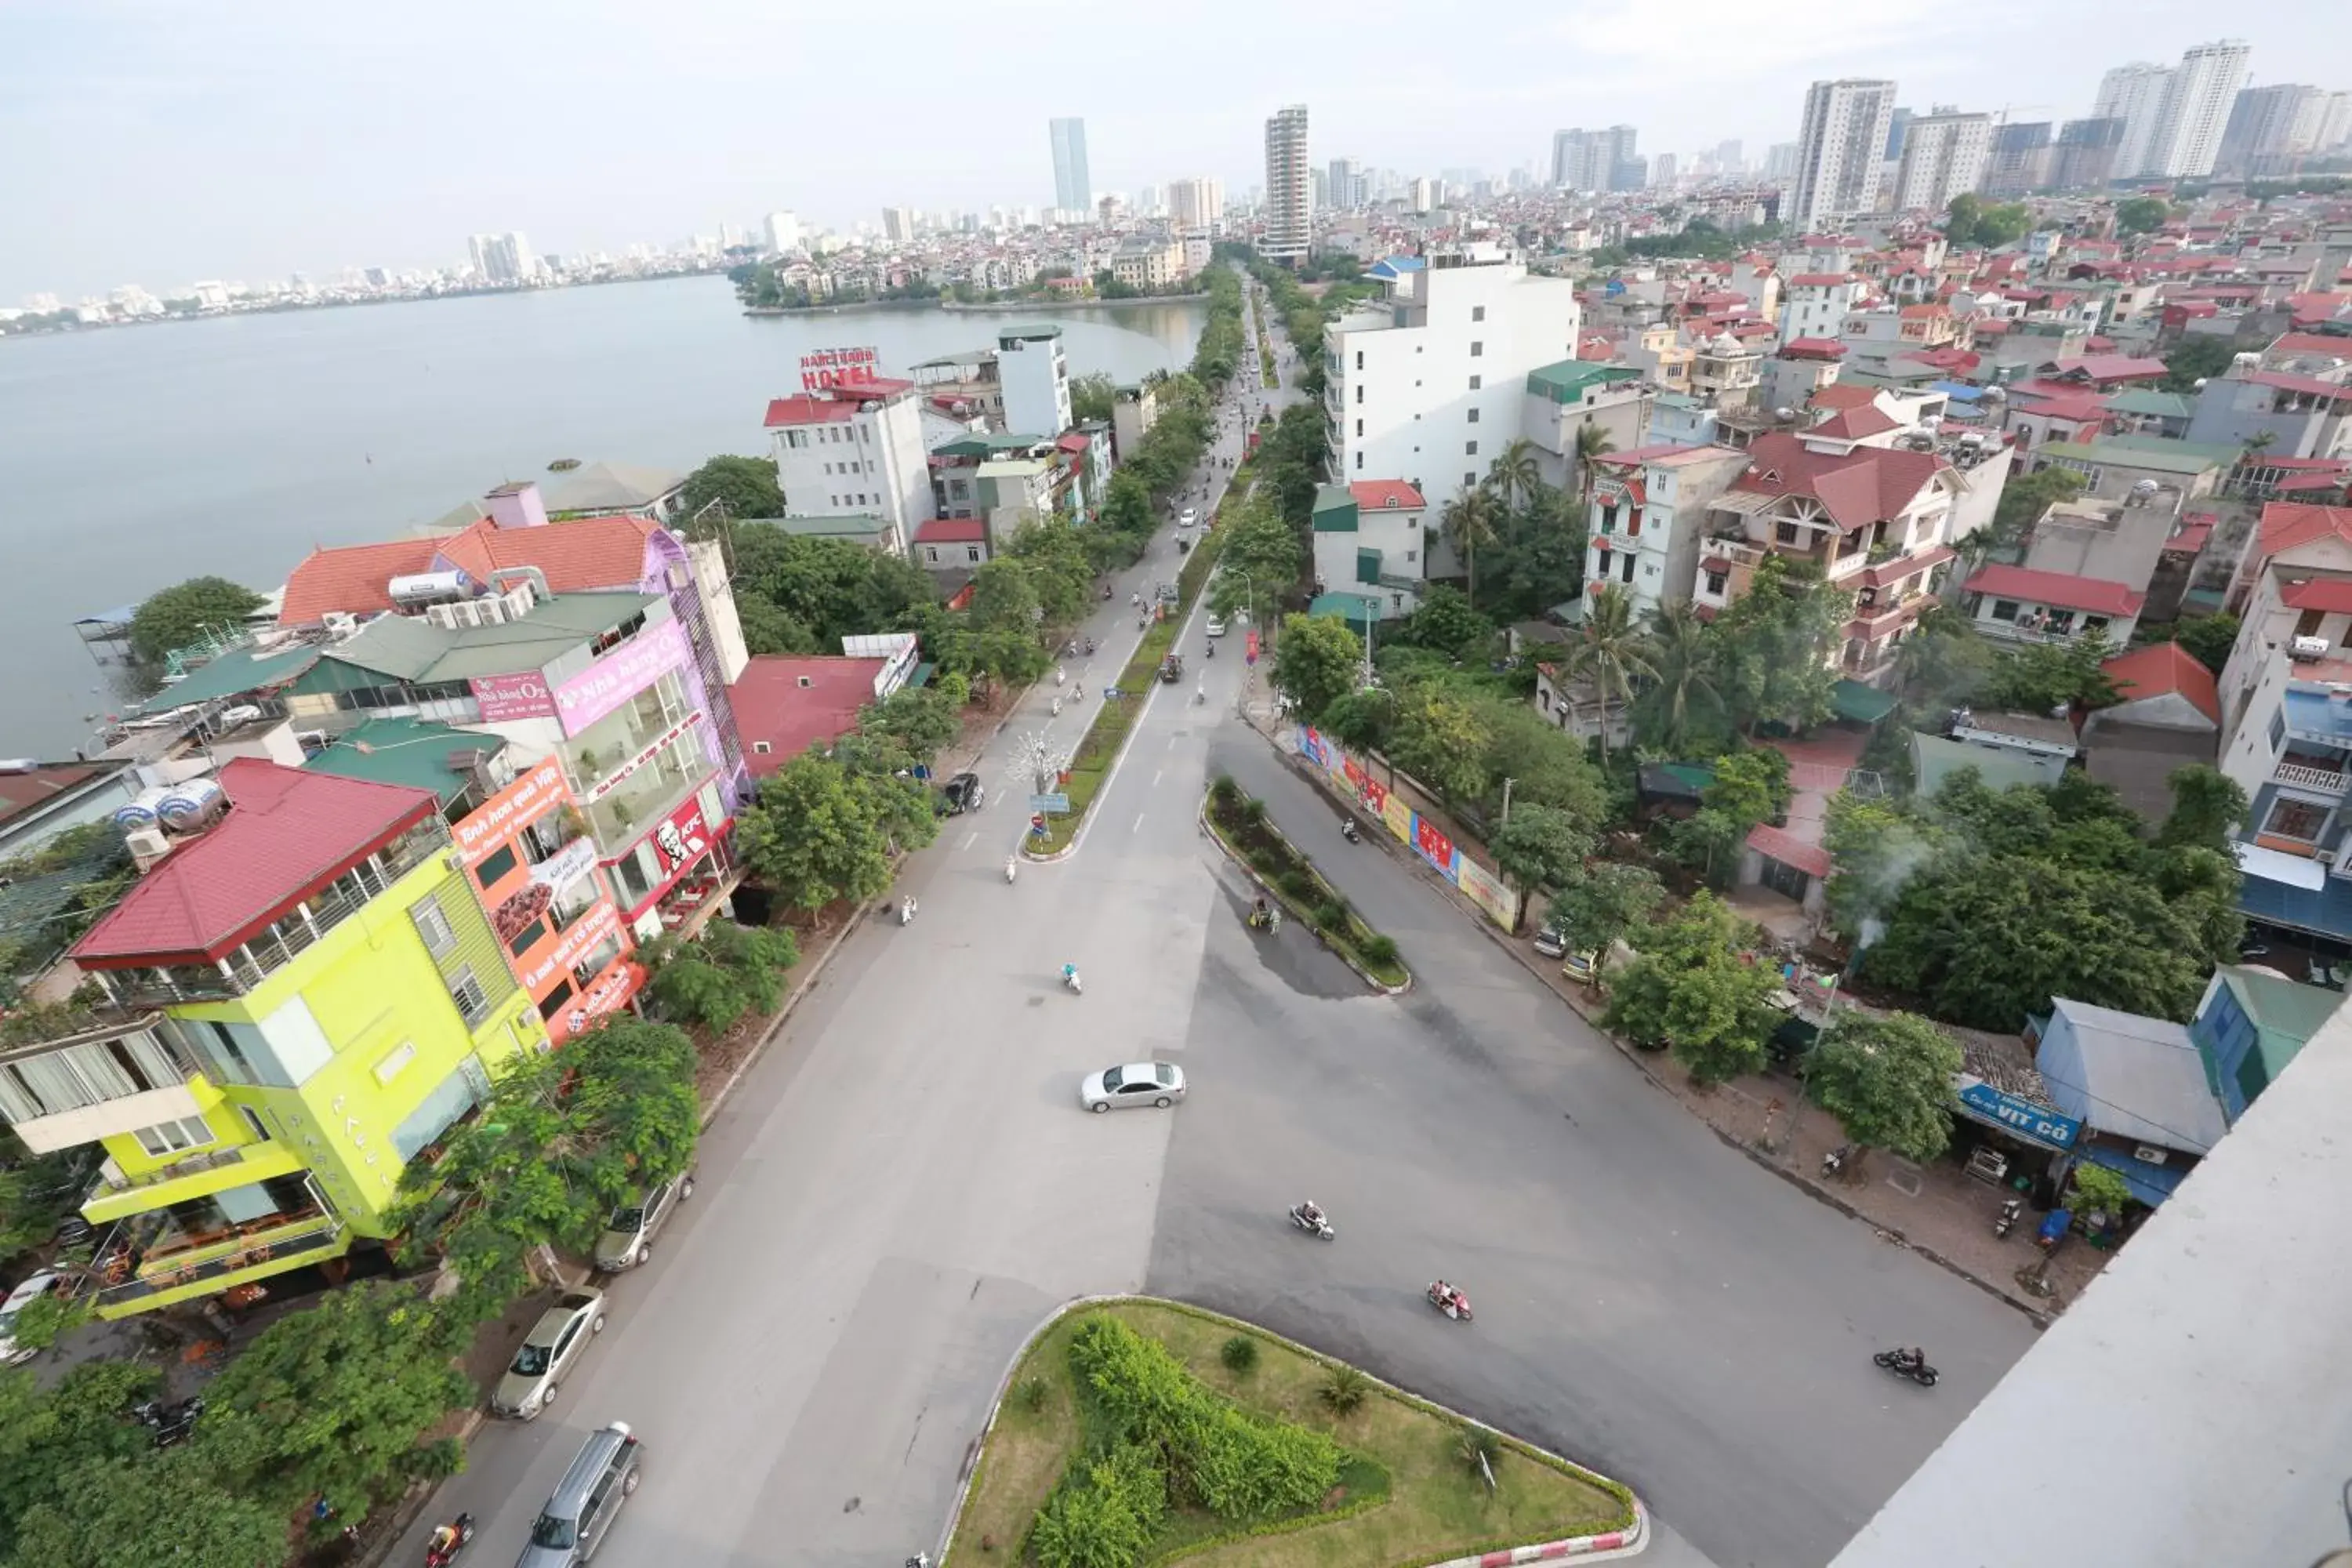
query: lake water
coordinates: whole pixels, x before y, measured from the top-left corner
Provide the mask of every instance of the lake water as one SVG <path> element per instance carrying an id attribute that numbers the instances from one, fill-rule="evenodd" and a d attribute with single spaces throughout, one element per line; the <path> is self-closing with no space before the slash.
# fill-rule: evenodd
<path id="1" fill-rule="evenodd" d="M 765 455 L 765 402 L 799 389 L 799 356 L 813 348 L 873 346 L 887 374 L 922 360 L 989 344 L 1006 321 L 1058 320 L 1073 374 L 1104 372 L 1123 382 L 1188 362 L 1206 314 L 1199 303 L 1139 303 L 1054 314 L 894 309 L 747 319 L 723 279 L 712 277 L 212 320 L 0 342 L 0 489 L 24 577 L 0 627 L 0 755 L 65 756 L 119 700 L 69 623 L 202 573 L 272 589 L 311 548 L 395 537 L 505 480 L 548 478 L 547 464 L 563 457 L 686 469 L 718 452 Z"/>

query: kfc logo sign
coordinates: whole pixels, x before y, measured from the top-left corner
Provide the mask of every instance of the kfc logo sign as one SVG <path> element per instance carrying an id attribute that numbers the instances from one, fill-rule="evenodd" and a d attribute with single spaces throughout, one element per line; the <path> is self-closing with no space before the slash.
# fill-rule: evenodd
<path id="1" fill-rule="evenodd" d="M 709 847 L 709 841 L 704 832 L 698 801 L 690 801 L 677 814 L 658 826 L 652 836 L 665 879 L 677 875 Z"/>

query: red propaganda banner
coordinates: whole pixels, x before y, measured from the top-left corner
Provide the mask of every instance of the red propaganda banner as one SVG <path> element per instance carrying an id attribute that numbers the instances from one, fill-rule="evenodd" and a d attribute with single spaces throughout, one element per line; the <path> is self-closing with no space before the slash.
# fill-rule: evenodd
<path id="1" fill-rule="evenodd" d="M 1452 874 L 1454 863 L 1455 848 L 1448 837 L 1435 826 L 1427 817 L 1416 816 L 1414 843 L 1419 851 L 1439 869 Z"/>
<path id="2" fill-rule="evenodd" d="M 1259 635 L 1255 627 L 1247 632 L 1245 658 L 1247 663 L 1254 666 L 1258 659 L 1260 649 Z"/>

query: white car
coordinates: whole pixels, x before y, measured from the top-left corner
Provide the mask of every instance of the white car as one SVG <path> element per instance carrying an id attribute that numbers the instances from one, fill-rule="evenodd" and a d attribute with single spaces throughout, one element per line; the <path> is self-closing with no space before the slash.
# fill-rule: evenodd
<path id="1" fill-rule="evenodd" d="M 1210 637 L 1221 637 L 1226 635 L 1227 625 L 1224 619 L 1213 614 L 1207 617 L 1205 625 L 1205 635 Z"/>
<path id="2" fill-rule="evenodd" d="M 18 1347 L 14 1337 L 16 1322 L 22 1310 L 32 1302 L 58 1289 L 63 1282 L 62 1275 L 52 1271 L 41 1271 L 28 1278 L 13 1289 L 0 1305 L 0 1365 L 16 1365 L 29 1360 L 38 1353 L 37 1350 Z"/>
<path id="3" fill-rule="evenodd" d="M 591 1341 L 606 1327 L 603 1291 L 583 1286 L 563 1292 L 530 1331 L 490 1397 L 491 1408 L 499 1415 L 529 1421 L 557 1398 L 559 1383 Z"/>
<path id="4" fill-rule="evenodd" d="M 1187 507 L 1179 515 L 1177 525 L 1179 529 L 1189 529 L 1194 526 L 1198 520 L 1198 516 L 1196 509 Z"/>
<path id="5" fill-rule="evenodd" d="M 1185 1097 L 1186 1084 L 1181 1068 L 1165 1062 L 1141 1062 L 1117 1067 L 1089 1076 L 1081 1083 L 1080 1100 L 1088 1110 L 1098 1113 L 1118 1109 L 1149 1106 L 1166 1109 Z"/>

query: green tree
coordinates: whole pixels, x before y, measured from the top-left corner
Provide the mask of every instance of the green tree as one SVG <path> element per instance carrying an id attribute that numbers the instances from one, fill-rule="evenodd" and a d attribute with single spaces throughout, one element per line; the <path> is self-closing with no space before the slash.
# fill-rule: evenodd
<path id="1" fill-rule="evenodd" d="M 861 733 L 886 736 L 898 743 L 912 761 L 928 765 L 961 733 L 956 704 L 934 687 L 908 687 L 860 710 L 858 726 Z"/>
<path id="2" fill-rule="evenodd" d="M 1081 424 L 1095 421 L 1108 421 L 1112 418 L 1117 387 L 1108 374 L 1095 373 L 1071 378 L 1069 385 L 1073 421 Z"/>
<path id="3" fill-rule="evenodd" d="M 1476 550 L 1496 542 L 1500 506 L 1493 493 L 1483 486 L 1474 486 L 1462 491 L 1442 510 L 1442 527 L 1448 541 L 1465 558 L 1468 600 L 1475 608 L 1476 584 Z"/>
<path id="4" fill-rule="evenodd" d="M 1757 749 L 1721 755 L 1714 763 L 1715 780 L 1703 791 L 1701 807 L 1690 819 L 1673 825 L 1670 839 L 1680 857 L 1712 881 L 1727 877 L 1738 865 L 1737 853 L 1751 830 L 1760 823 L 1778 819 L 1790 799 L 1787 759 L 1776 750 Z"/>
<path id="5" fill-rule="evenodd" d="M 1696 730 L 1720 715 L 1722 704 L 1713 676 L 1717 651 L 1707 627 L 1688 600 L 1667 600 L 1653 611 L 1643 644 L 1643 657 L 1653 676 L 1635 708 L 1635 729 L 1644 741 L 1679 755 Z"/>
<path id="6" fill-rule="evenodd" d="M 1941 1154 L 1948 1142 L 1954 1077 L 1964 1066 L 1960 1047 L 1921 1017 L 1899 1013 L 1873 1016 L 1848 1007 L 1836 1013 L 1807 1058 L 1805 1079 L 1807 1096 L 1839 1120 L 1848 1140 L 1864 1152 L 1883 1149 L 1916 1163 L 1926 1163 Z M 1858 1176 L 1858 1157 L 1848 1174 Z"/>
<path id="7" fill-rule="evenodd" d="M 2224 612 L 2185 619 L 2176 625 L 2173 641 L 2216 676 L 2222 672 L 2238 636 L 2241 623 L 2236 616 Z"/>
<path id="8" fill-rule="evenodd" d="M 394 1224 L 410 1255 L 443 1255 L 462 1280 L 462 1300 L 472 1316 L 495 1315 L 528 1286 L 523 1255 L 542 1244 L 576 1254 L 588 1251 L 610 1214 L 637 1188 L 673 1177 L 688 1167 L 700 1132 L 694 1047 L 683 1030 L 616 1016 L 576 1037 L 558 1054 L 525 1054 L 502 1063 L 489 1099 L 478 1115 L 444 1136 L 444 1156 L 436 1165 L 414 1161 L 406 1167 Z"/>
<path id="9" fill-rule="evenodd" d="M 1897 671 L 1902 692 L 1912 701 L 1929 710 L 1968 705 L 1990 682 L 1996 654 L 1966 616 L 1938 602 L 1925 610 L 1897 651 Z"/>
<path id="10" fill-rule="evenodd" d="M 2117 205 L 2115 215 L 2118 233 L 2126 237 L 2154 232 L 2170 219 L 2171 208 L 2164 200 L 2152 196 L 2141 196 L 2125 200 Z"/>
<path id="11" fill-rule="evenodd" d="M 1391 644 L 1425 647 L 1454 658 L 1469 658 L 1484 652 L 1496 635 L 1493 622 L 1472 608 L 1466 596 L 1448 584 L 1432 584 L 1412 613 L 1383 634 Z"/>
<path id="12" fill-rule="evenodd" d="M 1275 689 L 1290 700 L 1295 712 L 1305 722 L 1318 725 L 1334 704 L 1362 683 L 1362 642 L 1339 617 L 1293 615 L 1285 618 L 1281 637 L 1275 642 L 1272 680 Z"/>
<path id="13" fill-rule="evenodd" d="M 0 1561 L 14 1561 L 6 1556 L 26 1517 L 38 1507 L 58 1503 L 72 1475 L 85 1465 L 140 1459 L 152 1450 L 152 1435 L 144 1428 L 123 1419 L 123 1413 L 159 1390 L 162 1378 L 151 1364 L 130 1361 L 96 1361 L 73 1367 L 50 1389 L 44 1389 L 28 1371 L 0 1372 Z"/>
<path id="14" fill-rule="evenodd" d="M 1716 681 L 1733 720 L 1745 733 L 1760 722 L 1778 722 L 1801 731 L 1825 721 L 1832 711 L 1832 692 L 1838 676 L 1827 661 L 1853 606 L 1853 595 L 1827 584 L 1816 568 L 1771 554 L 1754 571 L 1749 588 L 1714 624 L 1718 651 Z"/>
<path id="15" fill-rule="evenodd" d="M 980 631 L 1034 634 L 1042 618 L 1043 609 L 1029 564 L 1009 556 L 1001 556 L 982 563 L 974 574 L 969 614 L 971 625 Z"/>
<path id="16" fill-rule="evenodd" d="M 1633 627 L 1630 598 L 1612 586 L 1601 585 L 1588 595 L 1584 616 L 1569 645 L 1561 665 L 1569 679 L 1589 682 L 1601 704 L 1599 737 L 1601 758 L 1606 761 L 1612 700 L 1622 707 L 1631 707 L 1634 679 L 1654 677 L 1644 642 Z"/>
<path id="17" fill-rule="evenodd" d="M 814 633 L 760 593 L 746 591 L 737 595 L 737 608 L 747 651 L 753 655 L 806 655 L 819 653 L 823 647 Z"/>
<path id="18" fill-rule="evenodd" d="M 1433 687 L 1422 687 L 1402 697 L 1396 705 L 1389 753 L 1393 763 L 1410 773 L 1450 804 L 1477 799 L 1486 780 L 1483 759 L 1488 736 L 1474 706 Z"/>
<path id="19" fill-rule="evenodd" d="M 1524 437 L 1514 437 L 1490 463 L 1486 483 L 1505 509 L 1513 512 L 1522 511 L 1533 502 L 1542 485 L 1541 472 L 1535 442 Z"/>
<path id="20" fill-rule="evenodd" d="M 1835 867 L 1824 890 L 1833 924 L 1852 940 L 1864 936 L 1869 922 L 1882 920 L 1891 911 L 1908 879 L 1946 848 L 1948 836 L 1942 827 L 1905 803 L 1883 796 L 1864 797 L 1843 790 L 1831 799 L 1827 811 L 1824 844 Z"/>
<path id="21" fill-rule="evenodd" d="M 2063 706 L 2077 705 L 2094 709 L 2112 705 L 2119 698 L 2115 683 L 2102 667 L 2114 652 L 2103 635 L 2094 632 L 2066 641 L 2032 644 L 1998 655 L 1982 689 L 1985 700 L 1998 709 L 2021 712 L 2046 713 Z"/>
<path id="22" fill-rule="evenodd" d="M 33 1507 L 21 1521 L 10 1568 L 146 1568 L 166 1560 L 177 1568 L 248 1568 L 285 1561 L 288 1542 L 287 1511 L 222 1483 L 208 1455 L 183 1446 L 159 1454 L 92 1460 L 73 1467 L 60 1475 L 57 1499 Z M 144 1436 L 144 1429 L 119 1420 L 117 1424 Z"/>
<path id="23" fill-rule="evenodd" d="M 1209 597 L 1212 612 L 1228 617 L 1237 610 L 1255 605 L 1257 613 L 1268 613 L 1295 587 L 1306 563 L 1299 532 L 1255 495 L 1219 528 L 1224 538 Z"/>
<path id="24" fill-rule="evenodd" d="M 152 595 L 140 605 L 131 622 L 130 641 L 133 655 L 147 663 L 161 663 L 171 652 L 195 645 L 208 637 L 236 631 L 262 601 L 258 594 L 224 578 L 210 575 L 194 578 Z"/>
<path id="25" fill-rule="evenodd" d="M 791 906 L 814 910 L 840 900 L 860 901 L 878 896 L 890 882 L 889 835 L 869 799 L 837 762 L 806 752 L 769 777 L 758 797 L 739 817 L 738 843 L 747 871 L 769 885 Z"/>
<path id="26" fill-rule="evenodd" d="M 2189 764 L 2175 770 L 2167 779 L 2175 804 L 2154 838 L 2158 847 L 2205 847 L 2225 855 L 2231 854 L 2235 827 L 2246 820 L 2250 805 L 2242 787 L 2210 764 Z"/>
<path id="27" fill-rule="evenodd" d="M 1612 981 L 1604 1026 L 1646 1046 L 1666 1046 L 1699 1085 L 1712 1085 L 1761 1068 L 1766 1042 L 1779 1019 L 1770 1001 L 1779 989 L 1778 972 L 1745 956 L 1753 935 L 1729 907 L 1702 889 L 1675 919 L 1643 931 L 1637 958 Z"/>
<path id="28" fill-rule="evenodd" d="M 1570 952 L 1606 953 L 1616 942 L 1645 924 L 1664 896 L 1656 874 L 1644 868 L 1607 861 L 1591 863 L 1580 875 L 1563 879 L 1548 909 L 1547 923 L 1559 931 Z"/>
<path id="29" fill-rule="evenodd" d="M 1994 553 L 2021 551 L 2034 526 L 2052 505 L 2078 498 L 2085 485 L 2084 476 L 2071 468 L 2049 466 L 2028 474 L 2011 476 L 2004 485 L 1991 521 L 1956 543 L 1962 559 L 1973 564 Z"/>
<path id="30" fill-rule="evenodd" d="M 1593 847 L 1591 839 L 1570 813 L 1540 805 L 1518 805 L 1490 838 L 1489 847 L 1500 868 L 1524 889 L 1564 885 L 1576 878 Z"/>
<path id="31" fill-rule="evenodd" d="M 341 1511 L 358 1518 L 376 1499 L 426 1472 L 423 1436 L 451 1413 L 472 1403 L 476 1392 L 455 1361 L 468 1337 L 466 1321 L 432 1305 L 412 1284 L 364 1280 L 330 1293 L 306 1310 L 276 1321 L 242 1351 L 210 1388 L 199 1450 L 218 1464 L 237 1492 L 286 1511 L 321 1496 Z"/>
<path id="32" fill-rule="evenodd" d="M 781 1003 L 780 975 L 798 962 L 797 943 L 788 931 L 745 927 L 724 920 L 712 921 L 698 941 L 672 945 L 668 937 L 655 944 L 646 957 L 652 973 L 646 990 L 664 1018 L 698 1026 L 714 1035 L 722 1034 L 749 1013 L 772 1014 Z"/>
<path id="33" fill-rule="evenodd" d="M 1326 705 L 1318 722 L 1318 727 L 1349 751 L 1364 756 L 1387 751 L 1391 742 L 1395 715 L 1394 694 L 1381 687 L 1355 689 Z"/>
<path id="34" fill-rule="evenodd" d="M 2186 394 L 2195 391 L 2199 383 L 2222 375 L 2231 365 L 2237 349 L 2231 339 L 2205 333 L 2185 336 L 2164 358 L 2167 372 L 2159 385 L 2165 391 Z"/>
<path id="35" fill-rule="evenodd" d="M 696 537 L 710 537 L 715 531 L 700 515 L 716 501 L 729 521 L 780 518 L 783 515 L 784 502 L 775 464 L 771 458 L 720 454 L 709 459 L 688 477 L 680 498 Z"/>
<path id="36" fill-rule="evenodd" d="M 1499 816 L 1506 780 L 1512 785 L 1512 800 L 1520 805 L 1548 806 L 1566 813 L 1578 830 L 1589 836 L 1599 833 L 1610 815 L 1605 777 L 1587 758 L 1585 747 L 1517 696 L 1482 689 L 1471 702 L 1487 739 L 1481 762 L 1487 778 L 1477 798 L 1483 814 L 1490 820 Z"/>
<path id="37" fill-rule="evenodd" d="M 1589 419 L 1578 427 L 1575 437 L 1574 458 L 1578 477 L 1579 517 L 1588 513 L 1595 478 L 1594 460 L 1615 450 L 1614 441 L 1606 428 Z"/>

